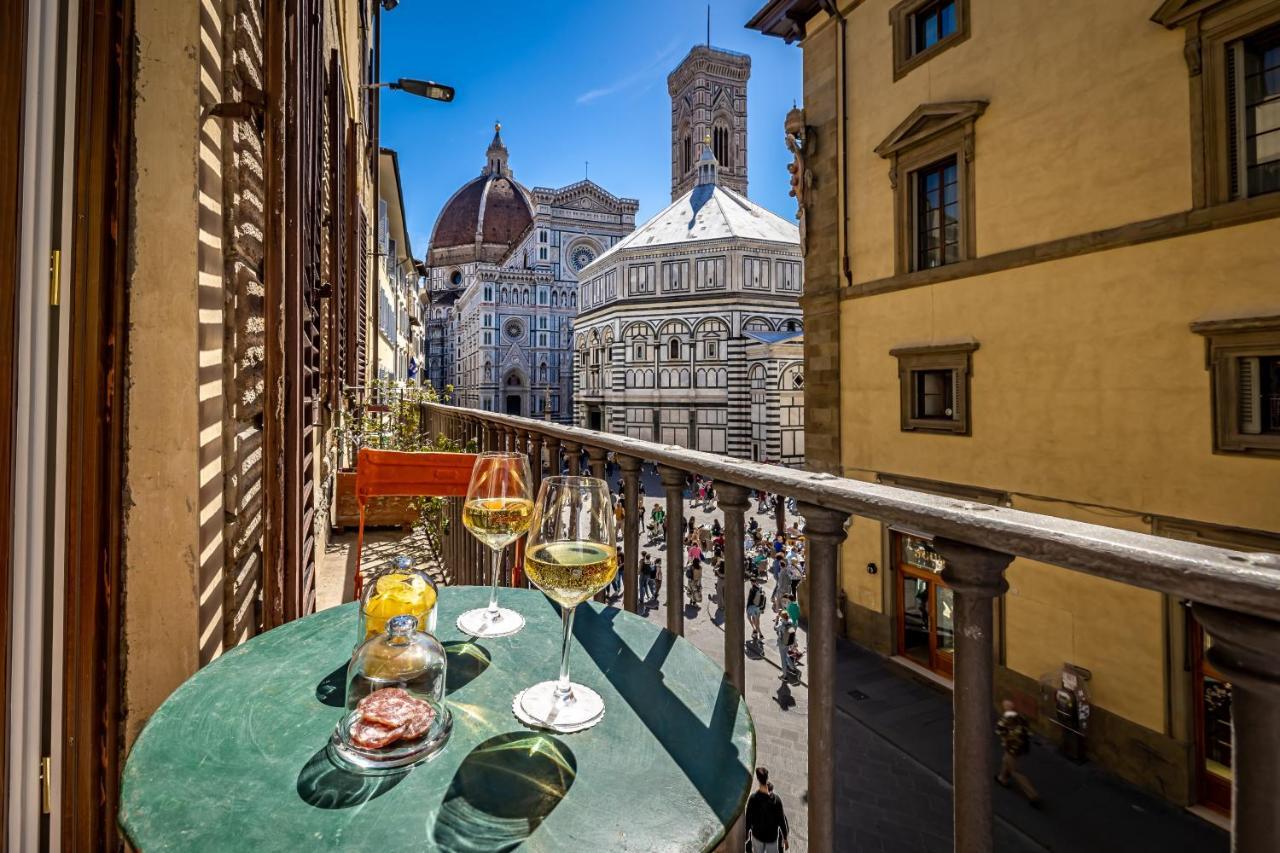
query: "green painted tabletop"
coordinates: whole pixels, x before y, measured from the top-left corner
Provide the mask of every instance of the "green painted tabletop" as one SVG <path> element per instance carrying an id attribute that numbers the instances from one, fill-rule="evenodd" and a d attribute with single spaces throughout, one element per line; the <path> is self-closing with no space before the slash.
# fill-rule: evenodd
<path id="1" fill-rule="evenodd" d="M 334 767 L 324 748 L 342 711 L 345 671 L 355 634 L 355 604 L 345 605 L 278 627 L 228 652 L 180 686 L 152 716 L 131 751 L 123 774 L 120 821 L 130 840 L 142 851 L 341 849 L 345 850 L 534 851 L 689 851 L 710 849 L 742 810 L 749 788 L 756 741 L 747 706 L 716 665 L 685 640 L 624 611 L 588 602 L 575 615 L 571 676 L 598 691 L 608 706 L 603 721 L 588 731 L 562 735 L 530 730 L 512 716 L 512 696 L 527 685 L 556 677 L 561 623 L 555 606 L 538 591 L 503 589 L 499 600 L 526 616 L 526 629 L 513 637 L 469 641 L 453 627 L 459 612 L 486 604 L 488 588 L 450 586 L 441 590 L 438 635 L 448 651 L 447 698 L 455 718 L 452 738 L 432 761 L 392 777 L 360 777 Z"/>

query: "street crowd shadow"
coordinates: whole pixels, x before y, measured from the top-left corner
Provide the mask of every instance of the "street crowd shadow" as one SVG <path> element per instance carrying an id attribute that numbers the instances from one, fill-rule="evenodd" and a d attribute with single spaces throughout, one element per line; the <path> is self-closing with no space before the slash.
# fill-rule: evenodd
<path id="1" fill-rule="evenodd" d="M 452 853 L 489 853 L 493 851 L 509 851 L 523 844 L 565 797 L 576 779 L 576 759 L 571 749 L 561 740 L 548 734 L 522 731 L 495 736 L 476 746 L 463 760 L 445 793 L 434 827 L 433 840 L 438 849 Z"/>
<path id="2" fill-rule="evenodd" d="M 296 784 L 297 793 L 303 801 L 314 807 L 327 810 L 344 809 L 360 806 L 380 796 L 393 788 L 403 780 L 408 771 L 378 776 L 368 776 L 355 774 L 339 767 L 330 760 L 326 746 L 322 746 L 306 763 L 300 771 Z"/>

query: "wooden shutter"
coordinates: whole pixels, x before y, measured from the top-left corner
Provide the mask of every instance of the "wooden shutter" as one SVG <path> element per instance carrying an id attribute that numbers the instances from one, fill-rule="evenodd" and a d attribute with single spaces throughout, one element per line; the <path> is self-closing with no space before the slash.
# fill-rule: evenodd
<path id="1" fill-rule="evenodd" d="M 950 407 L 950 416 L 952 420 L 959 421 L 963 419 L 962 408 L 962 397 L 964 378 L 962 370 L 954 369 L 950 371 L 951 386 Z"/>
<path id="2" fill-rule="evenodd" d="M 1244 434 L 1256 435 L 1261 433 L 1262 417 L 1260 402 L 1260 359 L 1256 357 L 1242 357 L 1237 360 L 1238 392 L 1238 415 L 1240 432 Z"/>
<path id="3" fill-rule="evenodd" d="M 348 126 L 347 107 L 343 84 L 344 74 L 337 49 L 331 51 L 328 76 L 329 193 L 331 202 L 328 210 L 329 280 L 327 291 L 329 318 L 327 378 L 329 385 L 328 403 L 332 411 L 339 409 L 341 387 L 345 378 L 348 353 L 347 345 L 349 218 L 348 206 L 354 201 L 348 191 Z"/>

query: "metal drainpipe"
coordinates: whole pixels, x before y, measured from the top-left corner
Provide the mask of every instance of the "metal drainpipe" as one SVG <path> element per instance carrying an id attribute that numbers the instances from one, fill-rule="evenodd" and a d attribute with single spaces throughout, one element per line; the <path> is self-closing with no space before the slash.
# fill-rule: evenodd
<path id="1" fill-rule="evenodd" d="M 848 241 L 849 218 L 847 200 L 848 181 L 847 84 L 846 16 L 838 10 L 839 0 L 819 0 L 819 5 L 822 10 L 837 20 L 837 71 L 835 91 L 837 122 L 836 128 L 837 216 L 840 226 L 837 232 L 841 287 L 852 286 Z"/>
<path id="2" fill-rule="evenodd" d="M 380 193 L 380 87 L 371 88 L 372 106 L 371 126 L 369 130 L 373 196 L 372 217 L 372 226 L 374 234 L 374 257 L 380 257 L 377 239 L 379 225 L 378 216 Z M 373 380 L 378 377 L 379 358 L 377 337 L 380 326 L 380 304 L 377 295 L 381 294 L 375 266 L 365 285 L 371 284 L 375 292 L 375 298 L 369 301 L 372 310 L 374 333 L 370 336 L 366 326 L 366 339 L 373 344 L 368 347 Z M 382 7 L 380 0 L 373 1 L 373 40 L 374 60 L 373 79 L 369 83 L 378 83 L 381 79 L 381 26 L 380 19 Z M 365 379 L 366 385 L 370 378 L 366 375 Z"/>

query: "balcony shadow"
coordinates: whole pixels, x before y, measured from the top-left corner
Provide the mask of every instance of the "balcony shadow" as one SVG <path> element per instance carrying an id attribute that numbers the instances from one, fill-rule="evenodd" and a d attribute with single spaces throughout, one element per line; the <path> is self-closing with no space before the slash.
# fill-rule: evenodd
<path id="1" fill-rule="evenodd" d="M 329 810 L 347 809 L 360 806 L 380 796 L 398 785 L 407 775 L 408 771 L 382 776 L 363 776 L 352 773 L 335 765 L 328 756 L 326 747 L 322 746 L 306 763 L 299 773 L 296 785 L 297 794 L 305 802 L 314 807 Z"/>
<path id="2" fill-rule="evenodd" d="M 521 731 L 498 735 L 479 744 L 463 759 L 446 792 L 435 822 L 433 840 L 438 848 L 449 853 L 486 853 L 512 850 L 524 843 L 564 798 L 576 779 L 576 759 L 572 751 L 563 741 L 546 733 Z"/>
<path id="3" fill-rule="evenodd" d="M 618 636 L 612 624 L 621 612 L 611 607 L 598 611 L 589 607 L 581 607 L 575 617 L 574 636 L 599 669 L 694 786 L 719 819 L 727 824 L 741 808 L 751 770 L 744 765 L 732 738 L 739 705 L 744 701 L 723 675 L 710 718 L 705 724 L 665 684 L 662 668 L 677 639 L 670 631 L 661 630 L 642 660 Z M 725 779 L 724 766 L 732 768 L 729 775 L 740 781 L 740 785 Z"/>
<path id="4" fill-rule="evenodd" d="M 485 647 L 473 641 L 466 640 L 445 643 L 444 647 L 447 655 L 446 678 L 446 694 L 451 693 L 465 686 L 488 669 L 491 663 L 491 655 Z"/>
<path id="5" fill-rule="evenodd" d="M 344 662 L 337 668 L 318 683 L 315 689 L 316 699 L 323 704 L 337 708 L 345 708 L 346 677 L 348 664 Z"/>

